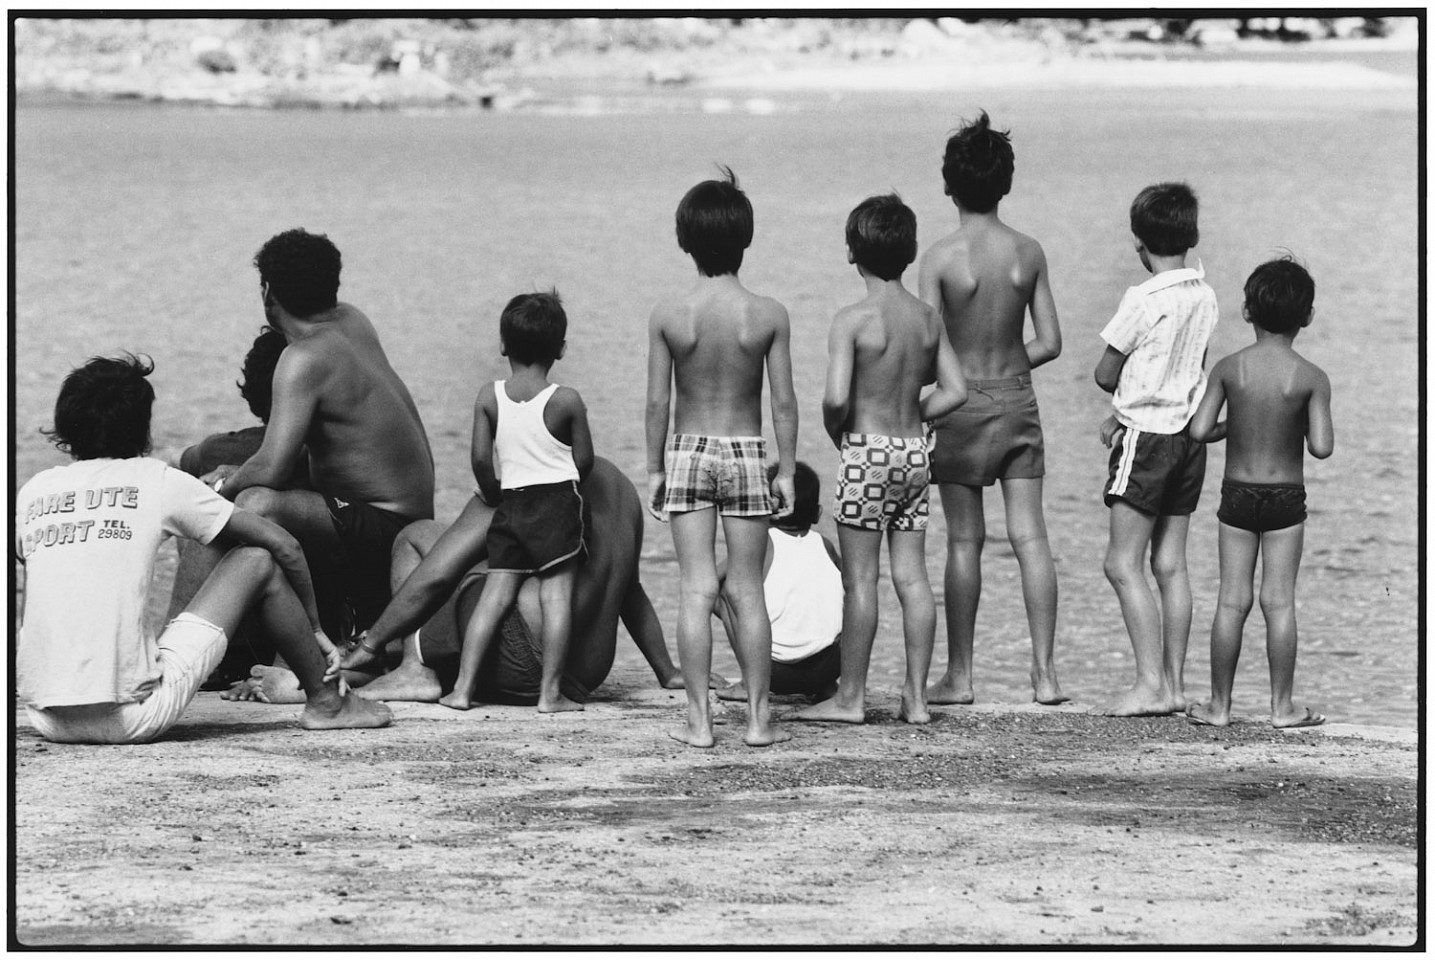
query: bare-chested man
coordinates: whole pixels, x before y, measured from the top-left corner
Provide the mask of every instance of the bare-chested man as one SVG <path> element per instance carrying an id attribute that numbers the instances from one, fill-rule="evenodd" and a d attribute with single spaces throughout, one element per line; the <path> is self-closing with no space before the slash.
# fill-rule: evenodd
<path id="1" fill-rule="evenodd" d="M 433 458 L 420 416 L 408 389 L 390 365 L 372 323 L 359 309 L 337 301 L 341 263 L 339 251 L 326 237 L 295 228 L 272 237 L 255 256 L 267 322 L 289 340 L 274 372 L 270 418 L 261 448 L 241 466 L 222 467 L 204 476 L 222 495 L 280 524 L 300 540 L 314 568 L 322 610 L 338 641 L 372 623 L 389 600 L 389 562 L 394 539 L 411 521 L 433 517 Z M 334 580 L 354 620 L 343 629 L 334 624 L 333 602 L 324 587 Z M 289 480 L 302 461 L 307 461 L 309 489 L 289 489 Z"/>

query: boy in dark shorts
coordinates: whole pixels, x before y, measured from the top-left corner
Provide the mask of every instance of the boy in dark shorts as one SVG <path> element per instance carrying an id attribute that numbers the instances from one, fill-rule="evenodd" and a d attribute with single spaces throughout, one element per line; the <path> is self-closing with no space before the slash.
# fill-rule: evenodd
<path id="1" fill-rule="evenodd" d="M 981 555 L 985 540 L 984 489 L 1000 480 L 1010 542 L 1019 564 L 1032 648 L 1031 680 L 1034 700 L 1048 705 L 1065 701 L 1053 664 L 1058 589 L 1043 513 L 1044 440 L 1030 371 L 1061 354 L 1061 336 L 1044 253 L 1038 242 L 1006 225 L 998 215 L 999 202 L 1010 190 L 1015 158 L 1007 134 L 991 129 L 986 113 L 961 128 L 947 141 L 942 168 L 945 189 L 960 213 L 959 229 L 935 243 L 922 258 L 919 285 L 920 298 L 938 309 L 967 383 L 968 402 L 935 423 L 932 478 L 939 486 L 947 527 L 945 592 L 948 668 L 927 694 L 933 704 L 974 703 L 972 668 L 975 623 L 981 588 Z M 1030 313 L 1034 339 L 1024 340 L 1026 314 Z"/>
<path id="2" fill-rule="evenodd" d="M 678 637 L 679 660 L 687 693 L 687 718 L 670 736 L 693 747 L 714 745 L 708 689 L 712 642 L 711 615 L 719 594 L 714 540 L 720 515 L 729 564 L 723 591 L 735 618 L 735 649 L 749 696 L 746 744 L 763 747 L 790 736 L 773 728 L 769 704 L 771 636 L 761 581 L 769 518 L 792 512 L 797 418 L 790 359 L 788 314 L 780 302 L 748 292 L 736 276 L 753 235 L 752 206 L 728 169 L 723 179 L 700 182 L 683 197 L 675 214 L 678 246 L 692 257 L 700 275 L 690 291 L 659 301 L 650 315 L 646 423 L 649 510 L 660 520 L 670 517 L 681 580 Z M 767 482 L 761 406 L 764 367 L 768 376 L 779 469 L 771 485 Z"/>
<path id="3" fill-rule="evenodd" d="M 1303 267 L 1288 257 L 1259 265 L 1246 282 L 1244 316 L 1255 328 L 1256 343 L 1217 362 L 1189 430 L 1193 438 L 1207 443 L 1227 439 L 1227 455 L 1219 512 L 1220 594 L 1211 632 L 1212 700 L 1189 706 L 1188 715 L 1193 723 L 1220 726 L 1230 723 L 1231 695 L 1245 621 L 1251 609 L 1256 558 L 1263 558 L 1260 603 L 1265 620 L 1271 684 L 1271 724 L 1279 729 L 1321 725 L 1326 718 L 1292 702 L 1297 636 L 1294 595 L 1306 517 L 1302 445 L 1319 460 L 1331 456 L 1334 444 L 1328 376 L 1293 350 L 1293 338 L 1313 320 L 1314 282 Z M 1228 419 L 1217 421 L 1224 403 Z"/>
<path id="4" fill-rule="evenodd" d="M 877 588 L 882 540 L 887 539 L 892 581 L 902 608 L 906 663 L 899 716 L 909 723 L 929 723 L 926 683 L 934 641 L 936 609 L 924 559 L 929 489 L 929 446 L 926 424 L 958 407 L 967 397 L 963 377 L 936 310 L 906 291 L 900 276 L 917 255 L 916 217 L 894 194 L 867 198 L 850 213 L 846 226 L 847 253 L 865 284 L 867 297 L 837 312 L 828 340 L 829 361 L 823 405 L 824 427 L 842 455 L 833 503 L 841 550 L 844 593 L 841 648 L 842 671 L 835 696 L 794 714 L 800 720 L 864 723 L 867 676 L 878 617 Z M 922 389 L 935 381 L 937 388 L 923 398 Z"/>
<path id="5" fill-rule="evenodd" d="M 548 382 L 550 366 L 564 354 L 567 321 L 557 292 L 518 295 L 509 301 L 500 318 L 501 351 L 509 358 L 511 378 L 483 385 L 476 400 L 471 458 L 481 498 L 497 507 L 488 534 L 489 575 L 466 631 L 455 688 L 438 702 L 461 711 L 473 706 L 481 666 L 490 643 L 516 601 L 520 586 L 528 575 L 538 576 L 543 620 L 542 669 L 537 708 L 542 713 L 582 710 L 583 705 L 565 696 L 560 687 L 570 634 L 575 561 L 584 547 L 584 516 L 577 482 L 593 468 L 593 450 L 585 408 L 577 391 Z"/>
<path id="6" fill-rule="evenodd" d="M 1205 471 L 1206 446 L 1190 437 L 1189 422 L 1206 387 L 1205 352 L 1218 317 L 1216 298 L 1199 265 L 1194 269 L 1185 266 L 1186 252 L 1198 242 L 1197 199 L 1183 183 L 1161 183 L 1142 189 L 1131 206 L 1130 221 L 1138 257 L 1153 277 L 1127 290 L 1115 315 L 1100 334 L 1107 346 L 1094 374 L 1097 384 L 1113 395 L 1114 414 L 1101 425 L 1100 438 L 1111 451 L 1104 500 L 1110 511 L 1109 540 L 1104 572 L 1116 591 L 1135 654 L 1137 677 L 1135 685 L 1102 712 L 1115 716 L 1163 715 L 1186 710 L 1183 671 L 1191 618 L 1191 595 L 1185 559 L 1190 515 L 1197 505 Z M 1159 606 L 1142 571 L 1149 544 L 1151 566 L 1160 594 Z"/>

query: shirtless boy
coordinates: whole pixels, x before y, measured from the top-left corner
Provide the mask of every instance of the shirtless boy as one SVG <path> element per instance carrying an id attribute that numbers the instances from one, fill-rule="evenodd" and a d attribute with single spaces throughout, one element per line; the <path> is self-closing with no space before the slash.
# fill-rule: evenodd
<path id="1" fill-rule="evenodd" d="M 920 264 L 919 295 L 938 309 L 968 385 L 968 403 L 936 424 L 931 478 L 938 484 L 948 530 L 944 596 L 948 653 L 947 671 L 927 693 L 932 704 L 972 704 L 975 618 L 981 591 L 981 555 L 985 541 L 984 488 L 1001 481 L 1008 536 L 1019 565 L 1032 648 L 1033 699 L 1046 705 L 1065 702 L 1053 662 L 1058 589 L 1043 513 L 1044 441 L 1030 370 L 1058 357 L 1063 346 L 1045 256 L 1039 242 L 1012 229 L 998 217 L 998 204 L 1010 189 L 1015 159 L 1007 133 L 992 130 L 986 113 L 960 129 L 947 141 L 942 170 L 946 191 L 959 211 L 960 227 L 927 250 Z M 1023 340 L 1027 312 L 1032 318 L 1033 340 Z"/>
<path id="2" fill-rule="evenodd" d="M 891 576 L 902 610 L 907 663 L 899 716 L 910 723 L 929 723 L 925 685 L 934 642 L 935 606 L 925 563 L 925 538 L 929 509 L 929 452 L 925 424 L 958 408 L 966 399 L 966 387 L 958 361 L 944 335 L 939 313 L 904 289 L 900 276 L 917 255 L 916 217 L 894 194 L 868 198 L 851 211 L 845 228 L 849 259 L 865 282 L 867 297 L 837 312 L 829 336 L 829 361 L 823 407 L 825 429 L 841 453 L 834 504 L 841 553 L 844 594 L 841 642 L 841 674 L 835 696 L 794 714 L 798 720 L 864 723 L 867 674 L 877 626 L 878 561 L 884 532 L 888 541 Z M 936 381 L 937 389 L 922 398 L 923 387 Z"/>
<path id="3" fill-rule="evenodd" d="M 729 169 L 722 180 L 707 180 L 690 189 L 676 209 L 676 231 L 680 249 L 692 256 L 699 274 L 691 290 L 658 302 L 650 316 L 646 419 L 649 511 L 662 520 L 663 510 L 670 516 L 680 575 L 678 650 L 687 696 L 687 721 L 669 735 L 691 746 L 710 747 L 714 743 L 708 687 L 712 646 L 711 615 L 719 592 L 714 538 L 720 515 L 729 563 L 723 592 L 736 620 L 735 650 L 748 694 L 747 745 L 766 746 L 790 736 L 773 728 L 769 700 L 771 637 L 761 582 L 770 516 L 790 513 L 794 499 L 795 450 L 798 419 L 790 364 L 788 315 L 782 304 L 744 289 L 736 276 L 753 235 L 752 207 Z M 768 377 L 779 467 L 771 488 L 779 504 L 774 512 L 766 476 L 761 404 L 764 366 Z M 670 412 L 675 433 L 668 435 Z"/>
<path id="4" fill-rule="evenodd" d="M 1244 318 L 1255 327 L 1256 343 L 1217 362 L 1190 427 L 1192 438 L 1206 443 L 1227 439 L 1227 455 L 1219 512 L 1220 593 L 1211 633 L 1212 700 L 1187 708 L 1192 723 L 1225 727 L 1230 721 L 1232 688 L 1246 619 L 1251 609 L 1255 566 L 1258 553 L 1262 560 L 1260 603 L 1265 620 L 1271 687 L 1271 724 L 1278 728 L 1310 727 L 1324 723 L 1325 717 L 1292 703 L 1297 637 L 1294 597 L 1306 516 L 1302 445 L 1318 460 L 1332 455 L 1334 443 L 1328 375 L 1293 350 L 1293 339 L 1313 320 L 1314 282 L 1302 266 L 1287 257 L 1257 266 L 1245 284 Z M 1223 404 L 1227 407 L 1227 420 L 1217 421 Z"/>

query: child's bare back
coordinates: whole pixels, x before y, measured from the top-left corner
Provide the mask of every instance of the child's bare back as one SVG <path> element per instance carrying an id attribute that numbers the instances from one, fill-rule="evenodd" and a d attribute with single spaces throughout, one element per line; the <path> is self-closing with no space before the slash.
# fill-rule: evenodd
<path id="1" fill-rule="evenodd" d="M 1330 395 L 1329 379 L 1321 369 L 1295 352 L 1287 342 L 1274 338 L 1262 340 L 1221 360 L 1213 371 L 1211 380 L 1219 382 L 1228 406 L 1226 478 L 1248 483 L 1303 483 L 1304 446 L 1309 432 L 1309 413 L 1313 398 Z"/>

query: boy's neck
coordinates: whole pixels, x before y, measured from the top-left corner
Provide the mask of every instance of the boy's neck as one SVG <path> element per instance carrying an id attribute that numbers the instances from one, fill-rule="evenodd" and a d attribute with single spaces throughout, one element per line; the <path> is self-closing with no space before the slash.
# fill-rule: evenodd
<path id="1" fill-rule="evenodd" d="M 958 202 L 953 202 L 959 214 L 960 228 L 977 227 L 991 225 L 997 225 L 1002 223 L 998 215 L 999 203 L 988 211 L 980 212 L 970 210 Z"/>
<path id="2" fill-rule="evenodd" d="M 790 536 L 795 537 L 802 537 L 810 530 L 810 526 L 792 527 L 782 526 L 774 524 L 773 529 Z"/>
<path id="3" fill-rule="evenodd" d="M 856 264 L 858 271 L 865 283 L 868 294 L 872 295 L 893 290 L 901 290 L 905 292 L 905 288 L 902 283 L 900 275 L 892 280 L 885 280 L 871 273 L 859 264 Z"/>
<path id="4" fill-rule="evenodd" d="M 1160 255 L 1154 254 L 1147 250 L 1146 255 L 1148 267 L 1153 276 L 1166 272 L 1186 268 L 1186 251 L 1176 255 Z"/>
<path id="5" fill-rule="evenodd" d="M 1255 330 L 1256 344 L 1282 345 L 1289 348 L 1293 348 L 1293 342 L 1300 328 L 1285 332 L 1273 332 L 1252 324 Z"/>
<path id="6" fill-rule="evenodd" d="M 510 374 L 509 381 L 518 383 L 537 384 L 547 384 L 552 363 L 521 363 L 510 359 Z"/>
<path id="7" fill-rule="evenodd" d="M 741 288 L 741 283 L 736 272 L 728 273 L 714 276 L 705 274 L 699 269 L 697 273 L 698 286 L 721 286 Z"/>

